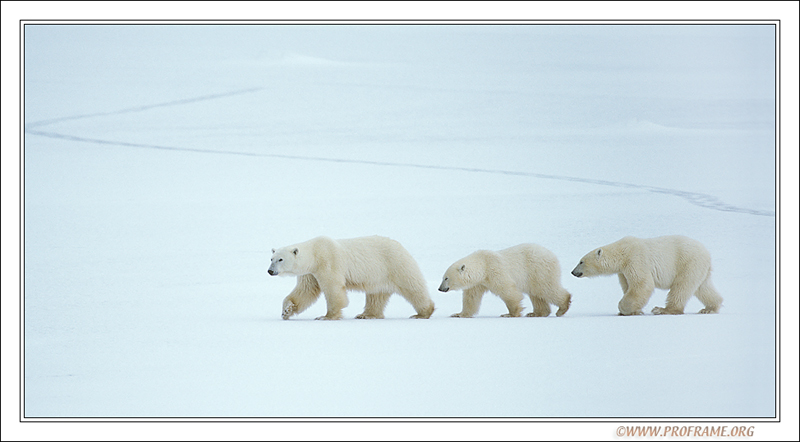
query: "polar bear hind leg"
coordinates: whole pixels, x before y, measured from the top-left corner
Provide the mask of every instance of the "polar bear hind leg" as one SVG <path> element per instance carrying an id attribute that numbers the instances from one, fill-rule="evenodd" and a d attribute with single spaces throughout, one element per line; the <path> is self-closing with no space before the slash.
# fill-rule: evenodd
<path id="1" fill-rule="evenodd" d="M 551 308 L 548 302 L 543 298 L 533 295 L 529 295 L 531 299 L 533 306 L 533 312 L 527 314 L 526 317 L 545 317 L 549 316 L 551 312 Z"/>
<path id="2" fill-rule="evenodd" d="M 392 293 L 366 293 L 366 299 L 365 308 L 363 313 L 356 316 L 356 319 L 383 319 L 385 307 Z"/>
<path id="3" fill-rule="evenodd" d="M 652 308 L 652 313 L 658 315 L 662 315 L 666 314 L 677 315 L 683 314 L 686 304 L 691 297 L 697 290 L 700 284 L 691 274 L 676 278 L 669 290 L 666 300 L 665 308 L 657 307 Z"/>
<path id="4" fill-rule="evenodd" d="M 398 293 L 410 303 L 411 303 L 417 314 L 409 317 L 413 319 L 429 319 L 434 310 L 434 304 L 430 299 L 424 289 L 414 290 L 412 289 L 400 288 Z"/>
<path id="5" fill-rule="evenodd" d="M 562 316 L 567 312 L 571 305 L 571 294 L 564 290 L 565 295 L 564 300 L 559 304 L 559 307 L 556 313 L 557 318 Z"/>
<path id="6" fill-rule="evenodd" d="M 698 312 L 704 314 L 713 313 L 718 313 L 719 309 L 722 305 L 723 299 L 715 289 L 710 279 L 710 274 L 700 286 L 695 294 L 700 301 L 704 304 L 705 308 Z"/>

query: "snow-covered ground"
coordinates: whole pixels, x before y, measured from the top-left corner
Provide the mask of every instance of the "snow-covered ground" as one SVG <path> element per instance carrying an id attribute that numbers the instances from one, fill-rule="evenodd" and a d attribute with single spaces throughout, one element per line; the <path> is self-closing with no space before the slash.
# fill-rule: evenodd
<path id="1" fill-rule="evenodd" d="M 25 26 L 24 243 L 24 418 L 115 418 L 251 417 L 284 418 L 769 418 L 776 416 L 776 260 L 775 27 L 754 25 L 201 26 Z M 324 299 L 291 321 L 280 320 L 281 303 L 296 281 L 266 275 L 271 249 L 323 235 L 343 238 L 375 234 L 398 239 L 420 263 L 437 309 L 430 320 L 409 320 L 413 307 L 397 295 L 390 300 L 385 320 L 353 320 L 363 310 L 364 294 L 352 292 L 342 321 L 313 321 L 325 311 Z M 702 241 L 713 255 L 715 284 L 726 301 L 719 315 L 698 315 L 701 304 L 693 298 L 683 316 L 616 317 L 621 290 L 615 277 L 576 279 L 569 272 L 585 252 L 628 235 L 650 237 L 679 233 Z M 476 319 L 449 318 L 461 308 L 460 292 L 435 291 L 446 267 L 476 249 L 501 249 L 525 241 L 551 248 L 561 261 L 563 285 L 573 294 L 573 306 L 563 318 L 499 318 L 506 306 L 488 293 Z M 645 310 L 664 303 L 666 292 L 657 289 Z"/>

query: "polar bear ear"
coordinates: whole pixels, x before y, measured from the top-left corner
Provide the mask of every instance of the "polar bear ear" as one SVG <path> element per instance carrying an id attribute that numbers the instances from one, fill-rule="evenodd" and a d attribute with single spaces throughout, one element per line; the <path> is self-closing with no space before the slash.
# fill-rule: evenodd
<path id="1" fill-rule="evenodd" d="M 596 254 L 599 258 L 602 254 L 602 249 L 598 249 Z"/>
<path id="2" fill-rule="evenodd" d="M 462 265 L 459 269 L 460 272 L 463 272 L 465 269 L 465 264 L 462 264 Z"/>
<path id="3" fill-rule="evenodd" d="M 299 248 L 295 248 L 295 250 L 294 248 L 292 252 L 295 256 L 297 255 L 299 250 L 297 249 Z"/>
<path id="4" fill-rule="evenodd" d="M 271 249 L 273 254 L 275 253 L 276 249 L 272 248 L 274 249 Z"/>

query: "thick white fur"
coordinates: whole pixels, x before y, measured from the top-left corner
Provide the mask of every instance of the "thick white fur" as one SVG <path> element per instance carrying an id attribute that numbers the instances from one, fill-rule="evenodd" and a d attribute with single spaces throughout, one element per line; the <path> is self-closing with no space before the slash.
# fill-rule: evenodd
<path id="1" fill-rule="evenodd" d="M 316 319 L 342 319 L 341 309 L 348 305 L 347 290 L 358 290 L 366 293 L 365 311 L 356 318 L 383 318 L 385 307 L 391 294 L 398 293 L 411 303 L 417 313 L 411 318 L 429 318 L 434 310 L 434 304 L 429 296 L 425 280 L 417 263 L 399 242 L 385 237 L 375 236 L 336 240 L 322 236 L 308 241 L 274 250 L 268 273 L 275 275 L 297 275 L 297 287 L 284 299 L 282 318 L 287 319 L 304 311 L 318 299 L 323 292 L 327 302 L 327 314 Z"/>
<path id="2" fill-rule="evenodd" d="M 669 289 L 665 307 L 655 307 L 651 312 L 655 314 L 683 314 L 687 302 L 693 294 L 706 306 L 699 313 L 717 313 L 723 300 L 711 283 L 710 275 L 712 270 L 710 253 L 700 242 L 684 236 L 673 235 L 647 239 L 642 239 L 629 236 L 590 252 L 584 256 L 572 272 L 576 277 L 590 277 L 600 275 L 618 274 L 623 296 L 618 305 L 620 315 L 641 315 L 643 307 L 647 304 L 655 288 Z"/>
<path id="3" fill-rule="evenodd" d="M 533 312 L 526 315 L 542 317 L 550 315 L 551 310 L 550 303 L 559 306 L 556 316 L 561 316 L 570 308 L 571 296 L 562 286 L 560 280 L 560 265 L 555 255 L 544 247 L 534 244 L 522 244 L 498 251 L 479 250 L 457 261 L 448 268 L 444 275 L 439 290 L 445 292 L 449 290 L 463 290 L 462 299 L 462 311 L 451 316 L 466 318 L 472 317 L 478 312 L 482 298 L 487 290 L 502 298 L 510 312 L 503 317 L 516 317 L 521 316 L 523 293 L 529 295 L 533 304 Z"/>

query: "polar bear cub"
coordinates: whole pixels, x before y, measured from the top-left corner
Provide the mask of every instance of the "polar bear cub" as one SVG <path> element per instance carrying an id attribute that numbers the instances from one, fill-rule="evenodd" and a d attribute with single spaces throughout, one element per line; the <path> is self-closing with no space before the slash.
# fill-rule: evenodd
<path id="1" fill-rule="evenodd" d="M 341 310 L 348 305 L 347 290 L 358 290 L 366 293 L 366 303 L 364 312 L 356 317 L 361 319 L 384 318 L 384 309 L 392 293 L 398 293 L 412 304 L 417 313 L 412 318 L 429 318 L 434 310 L 434 304 L 429 296 L 426 283 L 418 264 L 404 247 L 397 241 L 379 236 L 336 240 L 323 236 L 304 242 L 274 250 L 268 271 L 269 275 L 288 275 L 297 276 L 297 285 L 284 300 L 282 318 L 287 319 L 306 310 L 324 293 L 327 304 L 327 314 L 316 319 L 331 320 L 342 319 Z"/>
<path id="2" fill-rule="evenodd" d="M 451 317 L 471 318 L 478 312 L 482 298 L 486 291 L 490 291 L 500 297 L 505 303 L 509 312 L 502 317 L 519 317 L 523 309 L 521 305 L 523 294 L 528 294 L 533 304 L 533 312 L 526 315 L 530 317 L 545 317 L 551 313 L 550 303 L 558 306 L 557 317 L 566 313 L 570 306 L 571 296 L 562 286 L 560 280 L 561 275 L 559 262 L 553 253 L 540 245 L 532 244 L 521 244 L 498 251 L 479 250 L 457 261 L 448 268 L 444 275 L 438 291 L 462 290 L 462 312 L 451 315 Z"/>
<path id="3" fill-rule="evenodd" d="M 710 253 L 700 242 L 684 236 L 673 235 L 646 239 L 627 236 L 615 242 L 594 250 L 583 257 L 571 273 L 577 277 L 617 274 L 624 295 L 618 304 L 619 315 L 641 315 L 655 288 L 669 289 L 665 307 L 656 307 L 651 310 L 655 314 L 683 314 L 685 306 L 693 294 L 706 306 L 698 313 L 718 313 L 723 300 L 712 284 L 710 276 L 712 270 Z"/>

